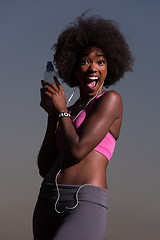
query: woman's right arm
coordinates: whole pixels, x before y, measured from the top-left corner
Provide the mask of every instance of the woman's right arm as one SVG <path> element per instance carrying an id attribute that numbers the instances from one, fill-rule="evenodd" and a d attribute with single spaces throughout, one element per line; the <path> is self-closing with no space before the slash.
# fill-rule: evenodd
<path id="1" fill-rule="evenodd" d="M 38 166 L 40 175 L 44 178 L 45 176 L 51 168 L 53 164 L 57 157 L 56 144 L 56 134 L 57 120 L 51 115 L 48 116 L 48 121 L 46 133 L 41 147 L 39 152 L 38 159 Z"/>
<path id="2" fill-rule="evenodd" d="M 46 99 L 45 91 L 44 87 L 45 85 L 45 83 L 42 79 L 41 84 L 42 84 L 41 93 L 41 100 L 40 105 L 48 114 L 48 119 L 47 128 L 43 142 L 39 152 L 38 159 L 37 163 L 38 163 L 39 172 L 42 177 L 46 177 L 45 176 L 48 172 L 52 166 L 57 157 L 56 144 L 56 131 L 58 122 L 57 119 L 57 115 L 54 111 L 54 108 L 48 105 Z"/>

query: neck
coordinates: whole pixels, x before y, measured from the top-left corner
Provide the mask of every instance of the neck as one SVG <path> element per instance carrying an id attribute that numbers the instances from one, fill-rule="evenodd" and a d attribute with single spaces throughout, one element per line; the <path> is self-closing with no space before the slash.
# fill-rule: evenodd
<path id="1" fill-rule="evenodd" d="M 103 89 L 100 90 L 98 90 L 96 94 L 92 95 L 90 95 L 82 94 L 80 91 L 80 96 L 79 101 L 82 103 L 86 103 L 86 102 L 91 100 L 92 99 L 93 99 L 104 92 L 106 91 Z"/>
<path id="2" fill-rule="evenodd" d="M 104 91 L 105 90 L 101 91 L 99 94 L 98 92 L 93 96 L 86 96 L 88 97 L 84 96 L 86 97 L 80 96 L 80 97 L 77 103 L 77 107 L 80 108 L 84 107 L 85 109 L 85 105 L 86 106 L 94 99 L 98 96 L 102 94 Z"/>

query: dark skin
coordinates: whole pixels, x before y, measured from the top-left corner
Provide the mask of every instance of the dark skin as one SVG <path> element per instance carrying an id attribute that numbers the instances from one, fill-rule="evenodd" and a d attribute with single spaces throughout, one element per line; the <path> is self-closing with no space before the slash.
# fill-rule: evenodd
<path id="1" fill-rule="evenodd" d="M 56 174 L 60 168 L 63 169 L 62 170 L 58 177 L 58 183 L 75 185 L 90 184 L 107 189 L 106 178 L 106 170 L 108 163 L 108 159 L 100 153 L 93 150 L 105 136 L 109 130 L 112 135 L 117 140 L 119 136 L 122 119 L 122 103 L 120 95 L 114 91 L 105 91 L 103 88 L 103 83 L 107 75 L 107 61 L 101 49 L 94 47 L 88 47 L 81 52 L 75 71 L 76 78 L 79 84 L 80 96 L 79 104 L 75 104 L 72 110 L 71 114 L 75 116 L 80 111 L 83 109 L 86 102 L 97 94 L 105 92 L 101 97 L 96 100 L 90 116 L 84 123 L 79 134 L 77 134 L 70 118 L 68 117 L 63 117 L 60 122 L 65 148 L 64 154 L 61 156 L 61 168 L 60 166 L 60 157 L 57 152 L 55 146 L 55 142 L 56 130 L 58 125 L 57 114 L 63 112 L 68 112 L 64 91 L 56 78 L 55 77 L 56 85 L 42 81 L 41 96 L 41 106 L 48 114 L 48 122 L 46 134 L 38 157 L 38 165 L 41 176 L 44 177 L 46 182 L 54 182 Z M 54 107 L 48 107 L 46 103 L 46 96 L 50 97 Z"/>

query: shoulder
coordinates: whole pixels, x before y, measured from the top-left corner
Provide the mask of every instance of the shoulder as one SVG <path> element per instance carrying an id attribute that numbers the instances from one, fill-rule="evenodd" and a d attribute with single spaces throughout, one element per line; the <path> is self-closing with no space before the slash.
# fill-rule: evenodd
<path id="1" fill-rule="evenodd" d="M 108 90 L 110 91 L 107 91 L 101 96 L 113 98 L 116 100 L 121 100 L 121 96 L 120 95 L 117 91 L 113 90 Z"/>
<path id="2" fill-rule="evenodd" d="M 116 118 L 120 118 L 120 116 L 122 116 L 123 109 L 122 100 L 120 94 L 113 90 L 109 90 L 111 91 L 106 91 L 103 95 L 98 98 L 97 99 L 94 110 L 95 110 L 95 113 L 100 114 L 106 116 L 107 114 L 107 116 L 111 115 Z"/>
<path id="3" fill-rule="evenodd" d="M 122 105 L 122 101 L 121 97 L 119 93 L 113 90 L 109 90 L 111 91 L 106 91 L 102 96 L 97 99 L 99 103 L 104 104 L 115 104 Z"/>

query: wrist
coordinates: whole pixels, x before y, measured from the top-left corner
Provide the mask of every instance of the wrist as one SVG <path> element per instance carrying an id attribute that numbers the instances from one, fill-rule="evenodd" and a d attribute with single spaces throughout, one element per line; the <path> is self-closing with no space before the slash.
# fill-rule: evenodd
<path id="1" fill-rule="evenodd" d="M 68 117 L 71 118 L 71 114 L 67 111 L 63 112 L 62 112 L 58 114 L 58 118 L 59 120 L 64 117 Z"/>
<path id="2" fill-rule="evenodd" d="M 62 113 L 63 112 L 68 112 L 68 108 L 67 107 L 63 107 L 65 108 L 59 109 L 57 110 L 58 114 Z"/>

